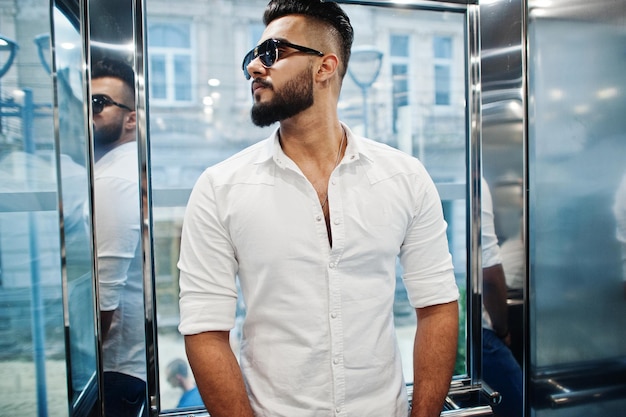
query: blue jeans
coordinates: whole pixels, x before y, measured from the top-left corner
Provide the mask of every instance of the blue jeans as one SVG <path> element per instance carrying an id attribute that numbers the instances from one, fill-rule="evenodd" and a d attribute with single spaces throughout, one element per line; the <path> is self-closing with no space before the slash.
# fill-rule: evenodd
<path id="1" fill-rule="evenodd" d="M 137 417 L 145 403 L 146 399 L 146 383 L 142 380 L 125 374 L 114 372 L 104 372 L 104 408 L 106 417 Z M 146 408 L 145 406 L 142 415 L 147 415 Z"/>
<path id="2" fill-rule="evenodd" d="M 500 404 L 493 406 L 494 415 L 498 417 L 523 417 L 523 378 L 521 368 L 508 347 L 493 331 L 487 329 L 483 329 L 483 346 L 482 353 L 483 367 L 482 372 L 483 380 L 494 390 L 498 392 L 502 395 L 502 400 Z"/>

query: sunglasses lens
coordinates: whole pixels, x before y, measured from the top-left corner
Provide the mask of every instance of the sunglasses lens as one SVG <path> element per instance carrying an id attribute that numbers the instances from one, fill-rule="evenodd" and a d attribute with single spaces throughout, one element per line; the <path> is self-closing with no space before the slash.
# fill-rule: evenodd
<path id="1" fill-rule="evenodd" d="M 104 107 L 104 103 L 102 99 L 98 97 L 94 97 L 92 100 L 92 110 L 94 114 L 98 114 L 101 113 Z"/>
<path id="2" fill-rule="evenodd" d="M 277 49 L 274 41 L 270 39 L 261 44 L 258 49 L 258 54 L 260 59 L 264 66 L 270 67 L 276 62 L 277 56 Z"/>
<path id="3" fill-rule="evenodd" d="M 268 39 L 249 52 L 244 58 L 242 65 L 242 69 L 244 73 L 245 79 L 250 79 L 251 77 L 247 69 L 247 67 L 254 59 L 258 57 L 263 65 L 268 68 L 272 66 L 276 62 L 277 58 L 277 45 L 275 40 Z"/>

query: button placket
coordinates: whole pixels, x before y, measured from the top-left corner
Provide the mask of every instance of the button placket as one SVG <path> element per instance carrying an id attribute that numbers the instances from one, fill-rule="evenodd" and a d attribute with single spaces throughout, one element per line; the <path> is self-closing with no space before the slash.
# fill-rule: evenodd
<path id="1" fill-rule="evenodd" d="M 328 265 L 329 305 L 329 321 L 331 341 L 330 359 L 334 384 L 334 395 L 337 414 L 341 412 L 345 399 L 345 371 L 343 367 L 343 324 L 341 316 L 341 280 L 339 275 L 338 266 L 340 253 L 337 249 L 333 248 Z"/>

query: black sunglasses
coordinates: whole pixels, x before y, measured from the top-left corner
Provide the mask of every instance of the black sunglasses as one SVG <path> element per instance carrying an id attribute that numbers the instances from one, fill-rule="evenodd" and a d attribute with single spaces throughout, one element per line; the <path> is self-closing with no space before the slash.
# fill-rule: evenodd
<path id="1" fill-rule="evenodd" d="M 98 114 L 102 112 L 105 107 L 113 105 L 125 109 L 129 111 L 133 111 L 131 108 L 123 104 L 114 101 L 109 97 L 105 95 L 100 94 L 92 95 L 92 108 L 93 114 Z"/>
<path id="2" fill-rule="evenodd" d="M 279 59 L 279 49 L 286 47 L 292 48 L 304 53 L 320 56 L 324 56 L 324 53 L 310 48 L 294 44 L 284 41 L 276 39 L 268 39 L 257 46 L 245 55 L 242 65 L 243 72 L 246 79 L 250 79 L 251 76 L 248 72 L 247 67 L 252 61 L 258 57 L 264 67 L 269 68 Z"/>

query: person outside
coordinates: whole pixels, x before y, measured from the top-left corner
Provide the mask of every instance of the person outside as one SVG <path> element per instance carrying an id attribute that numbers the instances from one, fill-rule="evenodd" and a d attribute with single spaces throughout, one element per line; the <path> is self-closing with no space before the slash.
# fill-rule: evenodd
<path id="1" fill-rule="evenodd" d="M 182 359 L 177 358 L 171 361 L 167 366 L 166 373 L 169 384 L 176 388 L 181 388 L 183 392 L 176 407 L 181 408 L 198 406 L 202 406 L 203 404 L 199 391 L 195 383 L 193 376 L 189 373 L 187 363 Z"/>
<path id="2" fill-rule="evenodd" d="M 264 13 L 265 28 L 259 44 L 245 56 L 242 67 L 246 78 L 251 79 L 252 121 L 260 127 L 280 123 L 273 135 L 205 171 L 194 186 L 184 217 L 180 257 L 180 332 L 184 335 L 187 356 L 205 404 L 212 417 L 261 417 L 366 416 L 407 417 L 409 405 L 393 323 L 393 307 L 396 259 L 399 255 L 404 272 L 403 279 L 418 319 L 414 353 L 414 386 L 411 417 L 439 417 L 453 373 L 458 335 L 458 293 L 449 252 L 441 202 L 432 180 L 419 160 L 390 147 L 354 134 L 338 117 L 337 106 L 354 34 L 348 17 L 335 2 L 271 0 Z M 233 353 L 227 337 L 235 322 L 238 275 L 247 312 L 243 328 L 240 363 Z"/>
<path id="3" fill-rule="evenodd" d="M 146 389 L 142 259 L 140 240 L 140 212 L 137 157 L 134 73 L 131 67 L 120 61 L 105 58 L 93 66 L 91 84 L 95 157 L 94 174 L 94 219 L 96 228 L 97 270 L 98 274 L 100 317 L 103 345 L 102 350 L 104 377 L 104 408 L 106 417 L 136 416 L 145 403 Z"/>

